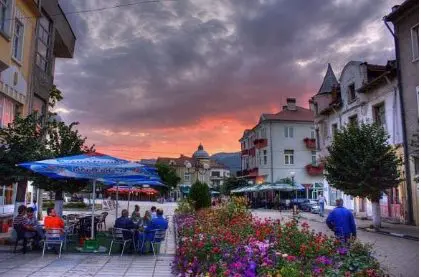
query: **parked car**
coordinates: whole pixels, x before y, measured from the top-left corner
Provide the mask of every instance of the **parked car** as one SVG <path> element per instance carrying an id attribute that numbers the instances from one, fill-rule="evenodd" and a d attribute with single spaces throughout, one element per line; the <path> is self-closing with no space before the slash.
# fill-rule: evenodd
<path id="1" fill-rule="evenodd" d="M 313 207 L 314 206 L 318 206 L 318 205 L 317 201 L 313 200 L 306 199 L 304 202 L 302 202 L 300 206 L 299 205 L 300 210 L 307 212 L 311 212 L 311 210 Z"/>
<path id="2" fill-rule="evenodd" d="M 311 208 L 311 213 L 315 214 L 319 214 L 320 212 L 320 206 L 318 205 L 316 205 Z"/>
<path id="3" fill-rule="evenodd" d="M 292 199 L 291 200 L 290 204 L 291 208 L 295 205 L 297 205 L 300 210 L 301 205 L 307 201 L 309 199 L 303 198 L 299 198 L 295 199 L 296 198 Z"/>

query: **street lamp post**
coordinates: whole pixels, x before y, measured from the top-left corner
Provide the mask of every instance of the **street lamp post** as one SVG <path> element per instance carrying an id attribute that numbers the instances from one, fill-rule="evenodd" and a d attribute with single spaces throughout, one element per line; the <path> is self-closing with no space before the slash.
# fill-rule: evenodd
<path id="1" fill-rule="evenodd" d="M 188 161 L 185 162 L 185 164 L 186 172 L 189 174 L 193 174 L 197 173 L 198 176 L 197 180 L 198 178 L 200 182 L 203 182 L 203 179 L 199 177 L 203 177 L 208 172 L 210 168 L 208 163 L 202 163 L 200 159 L 196 160 L 195 160 L 194 164 L 193 164 Z"/>
<path id="2" fill-rule="evenodd" d="M 298 210 L 297 207 L 298 202 L 297 199 L 297 189 L 295 188 L 295 199 L 293 207 L 293 214 L 296 214 Z M 295 172 L 290 172 L 291 179 L 292 181 L 292 185 L 295 187 L 294 176 L 295 178 Z"/>

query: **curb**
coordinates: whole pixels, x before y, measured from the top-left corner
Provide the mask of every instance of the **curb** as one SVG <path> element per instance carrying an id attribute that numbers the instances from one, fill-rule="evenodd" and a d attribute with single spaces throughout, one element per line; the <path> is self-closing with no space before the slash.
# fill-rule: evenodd
<path id="1" fill-rule="evenodd" d="M 415 241 L 419 241 L 419 238 L 417 237 L 412 236 L 404 234 L 396 233 L 392 232 L 382 231 L 377 230 L 367 227 L 358 227 L 358 229 L 366 231 L 366 232 L 377 233 L 394 237 L 396 237 L 411 240 Z"/>
<path id="2" fill-rule="evenodd" d="M 384 231 L 378 231 L 374 229 L 367 227 L 356 227 L 360 230 L 366 231 L 367 232 L 376 233 L 389 236 L 406 239 L 408 240 L 419 241 L 419 238 L 417 237 L 412 236 L 404 234 L 397 233 Z M 323 223 L 325 223 L 324 222 L 309 218 L 300 216 L 302 217 L 300 218 L 302 219 L 314 222 Z M 289 216 L 289 218 L 293 219 L 293 217 Z"/>

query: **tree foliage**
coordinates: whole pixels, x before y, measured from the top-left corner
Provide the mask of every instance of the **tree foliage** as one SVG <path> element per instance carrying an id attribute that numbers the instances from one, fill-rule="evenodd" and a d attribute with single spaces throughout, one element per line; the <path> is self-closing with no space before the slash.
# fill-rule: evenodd
<path id="1" fill-rule="evenodd" d="M 177 186 L 181 180 L 181 179 L 177 174 L 175 169 L 166 164 L 162 163 L 157 163 L 156 166 L 159 175 L 163 183 L 169 187 L 169 188 L 173 188 L 177 187 Z"/>
<path id="2" fill-rule="evenodd" d="M 51 152 L 46 148 L 44 139 L 48 129 L 42 125 L 43 118 L 36 113 L 34 113 L 24 118 L 20 117 L 16 117 L 14 121 L 4 128 L 0 128 L 0 179 L 3 184 L 11 184 L 15 182 L 23 181 L 34 175 L 25 169 L 15 166 L 19 163 L 38 160 L 51 157 Z"/>
<path id="3" fill-rule="evenodd" d="M 190 190 L 190 192 L 188 196 L 189 200 L 193 202 L 194 204 L 195 209 L 198 210 L 202 208 L 210 207 L 211 205 L 211 194 L 208 185 L 204 183 L 197 181 L 192 186 Z"/>
<path id="4" fill-rule="evenodd" d="M 76 192 L 86 186 L 86 181 L 70 180 L 53 180 L 16 166 L 18 163 L 47 159 L 57 157 L 79 154 L 90 151 L 94 151 L 94 146 L 88 147 L 85 145 L 86 137 L 82 137 L 75 128 L 78 124 L 77 121 L 68 125 L 63 122 L 55 121 L 55 113 L 47 112 L 45 116 L 35 112 L 25 117 L 16 117 L 14 121 L 5 128 L 0 128 L 0 180 L 9 184 L 20 181 L 29 180 L 33 180 L 35 186 L 51 191 L 59 192 L 58 194 L 65 192 Z M 50 94 L 50 100 L 49 105 L 52 109 L 57 102 L 63 99 L 61 92 L 54 86 Z"/>
<path id="5" fill-rule="evenodd" d="M 221 192 L 226 195 L 230 195 L 231 190 L 233 190 L 240 187 L 245 186 L 247 185 L 246 181 L 242 179 L 239 179 L 234 176 L 229 176 L 231 177 L 227 178 L 223 184 Z"/>
<path id="6" fill-rule="evenodd" d="M 401 180 L 398 168 L 401 164 L 401 161 L 396 154 L 394 147 L 390 145 L 387 141 L 389 137 L 383 128 L 375 124 L 367 124 L 363 123 L 359 126 L 356 124 L 351 124 L 346 127 L 335 134 L 332 145 L 328 148 L 329 152 L 325 165 L 327 181 L 334 187 L 341 190 L 347 194 L 356 197 L 365 197 L 374 202 L 378 202 L 383 192 L 390 188 L 397 187 Z"/>

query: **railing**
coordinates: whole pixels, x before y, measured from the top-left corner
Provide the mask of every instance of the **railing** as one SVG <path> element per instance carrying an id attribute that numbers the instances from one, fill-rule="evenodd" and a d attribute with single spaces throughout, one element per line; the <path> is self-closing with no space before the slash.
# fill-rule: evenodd
<path id="1" fill-rule="evenodd" d="M 262 139 L 255 139 L 253 142 L 256 148 L 259 149 L 266 147 L 268 144 L 268 140 L 264 138 L 260 138 Z"/>
<path id="2" fill-rule="evenodd" d="M 312 150 L 316 149 L 316 139 L 308 138 L 306 138 L 303 140 L 306 145 L 307 148 Z"/>
<path id="3" fill-rule="evenodd" d="M 323 174 L 324 168 L 323 164 L 315 165 L 311 164 L 307 164 L 305 168 L 306 168 L 307 172 L 310 176 L 314 176 L 321 175 Z"/>

